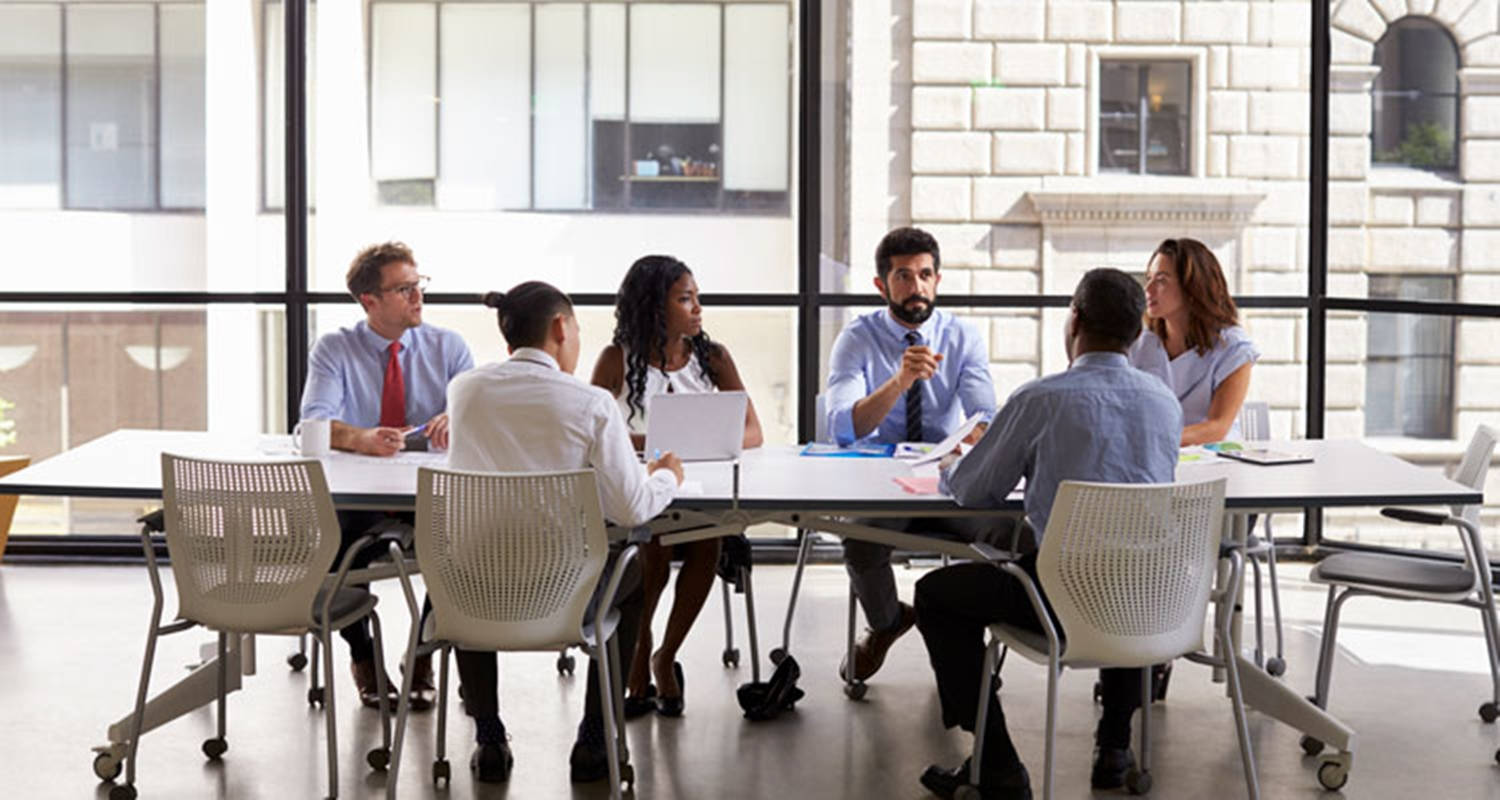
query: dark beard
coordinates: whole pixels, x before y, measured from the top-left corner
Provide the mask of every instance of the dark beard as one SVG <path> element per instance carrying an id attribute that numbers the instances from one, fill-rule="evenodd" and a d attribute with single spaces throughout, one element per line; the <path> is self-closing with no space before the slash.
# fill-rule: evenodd
<path id="1" fill-rule="evenodd" d="M 901 303 L 889 302 L 888 306 L 892 314 L 898 319 L 911 325 L 920 325 L 930 318 L 934 307 L 931 301 L 917 295 L 913 295 Z"/>

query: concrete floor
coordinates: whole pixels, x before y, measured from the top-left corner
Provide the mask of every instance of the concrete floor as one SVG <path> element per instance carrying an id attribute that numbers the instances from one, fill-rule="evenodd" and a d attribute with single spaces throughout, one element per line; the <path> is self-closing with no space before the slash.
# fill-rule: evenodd
<path id="1" fill-rule="evenodd" d="M 862 703 L 845 699 L 835 673 L 843 641 L 846 582 L 839 567 L 810 568 L 793 640 L 808 695 L 795 712 L 771 723 L 745 723 L 733 698 L 734 687 L 749 678 L 748 662 L 735 671 L 720 665 L 724 617 L 716 594 L 685 648 L 687 714 L 680 719 L 643 718 L 629 727 L 639 798 L 927 798 L 916 778 L 928 763 L 962 760 L 969 737 L 941 730 L 930 671 L 916 633 L 899 642 Z M 105 727 L 127 709 L 133 695 L 149 609 L 149 587 L 141 567 L 41 567 L 6 565 L 0 573 L 0 796 L 11 798 L 105 798 L 109 789 L 92 775 L 90 746 L 103 743 Z M 1500 731 L 1479 721 L 1475 708 L 1490 692 L 1478 619 L 1472 611 L 1451 607 L 1366 600 L 1347 605 L 1331 708 L 1360 734 L 1353 774 L 1341 796 L 1353 798 L 1500 798 L 1500 771 L 1493 758 Z M 138 784 L 144 798 L 314 798 L 324 793 L 322 717 L 305 704 L 306 675 L 289 671 L 282 660 L 295 647 L 290 639 L 261 638 L 258 674 L 229 699 L 229 751 L 220 764 L 207 763 L 198 747 L 215 729 L 211 710 L 201 710 L 148 735 L 143 739 Z M 606 797 L 602 783 L 576 790 L 567 781 L 567 755 L 582 702 L 583 676 L 559 679 L 551 655 L 506 656 L 502 662 L 502 703 L 517 760 L 509 787 L 474 786 L 467 769 L 472 727 L 458 712 L 449 717 L 452 788 L 436 793 L 429 782 L 435 714 L 416 715 L 399 788 L 403 797 Z M 1205 668 L 1180 662 L 1166 703 L 1157 705 L 1153 798 L 1239 797 L 1244 791 L 1229 705 Z M 1301 756 L 1297 733 L 1252 712 L 1251 722 L 1264 798 L 1337 797 L 1318 788 L 1315 760 Z M 337 644 L 342 796 L 383 797 L 386 776 L 368 771 L 362 755 L 379 740 L 378 715 L 353 704 L 343 645 Z M 1093 673 L 1065 674 L 1058 745 L 1060 798 L 1085 797 L 1095 712 L 1090 697 Z M 1287 565 L 1283 572 L 1289 682 L 1310 690 L 1324 594 L 1305 582 L 1306 566 Z M 1045 671 L 1016 658 L 1006 667 L 1003 697 L 1018 745 L 1040 787 Z M 792 568 L 761 567 L 755 573 L 764 650 L 778 642 Z M 153 686 L 177 679 L 208 636 L 193 631 L 162 640 Z M 382 609 L 393 638 L 405 636 L 406 615 L 395 586 L 382 586 Z M 904 597 L 921 571 L 897 568 Z M 741 605 L 736 608 L 736 632 L 748 660 Z"/>

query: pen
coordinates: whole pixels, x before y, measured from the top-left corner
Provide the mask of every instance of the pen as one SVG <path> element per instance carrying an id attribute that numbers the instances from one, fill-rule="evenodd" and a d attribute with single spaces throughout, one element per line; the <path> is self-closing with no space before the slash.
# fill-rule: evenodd
<path id="1" fill-rule="evenodd" d="M 404 435 L 408 437 L 421 434 L 427 427 L 426 422 L 406 432 Z"/>
<path id="2" fill-rule="evenodd" d="M 659 460 L 661 456 L 661 450 L 658 448 L 653 450 L 652 460 Z"/>

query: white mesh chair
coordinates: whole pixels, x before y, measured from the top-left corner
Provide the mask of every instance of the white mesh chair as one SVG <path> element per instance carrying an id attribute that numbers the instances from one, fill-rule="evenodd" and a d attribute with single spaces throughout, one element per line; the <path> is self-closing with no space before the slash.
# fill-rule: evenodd
<path id="1" fill-rule="evenodd" d="M 110 800 L 129 800 L 135 797 L 136 754 L 144 726 L 144 708 L 158 637 L 201 625 L 218 633 L 217 737 L 203 742 L 203 753 L 215 761 L 226 751 L 226 660 L 229 637 L 250 634 L 317 634 L 328 653 L 332 632 L 368 616 L 373 626 L 377 661 L 382 661 L 382 642 L 375 597 L 366 590 L 341 587 L 350 562 L 347 556 L 337 577 L 324 588 L 340 542 L 340 530 L 320 463 L 316 460 L 241 463 L 202 460 L 163 453 L 161 457 L 164 505 L 163 524 L 179 601 L 178 620 L 162 625 L 163 592 L 148 523 L 141 535 L 154 595 L 153 611 L 139 683 L 128 753 L 126 783 L 111 788 Z M 327 684 L 325 707 L 329 797 L 338 795 L 337 750 L 331 659 L 324 659 Z M 389 759 L 390 727 L 386 709 L 382 707 L 383 745 L 366 755 L 371 767 L 384 769 Z"/>
<path id="2" fill-rule="evenodd" d="M 1214 584 L 1220 568 L 1225 479 L 1190 484 L 1132 485 L 1063 481 L 1057 493 L 1036 563 L 1041 589 L 1020 566 L 1010 562 L 996 564 L 1022 583 L 1043 626 L 1042 633 L 1003 624 L 991 625 L 982 680 L 970 783 L 958 797 L 977 798 L 991 681 L 1002 644 L 1029 660 L 1049 666 L 1043 797 L 1052 798 L 1059 679 L 1063 668 L 1121 667 L 1142 669 L 1142 700 L 1150 701 L 1150 666 L 1204 650 L 1204 620 L 1210 599 L 1224 604 L 1237 594 L 1243 557 L 1236 549 L 1227 552 L 1226 580 L 1216 590 Z M 1224 659 L 1249 797 L 1258 798 L 1258 788 L 1235 658 Z M 1149 726 L 1151 703 L 1142 702 L 1139 765 L 1127 775 L 1127 786 L 1136 794 L 1150 789 Z M 1214 628 L 1221 653 L 1235 653 L 1230 636 L 1231 613 L 1219 613 Z M 1041 592 L 1055 612 L 1049 615 Z"/>
<path id="3" fill-rule="evenodd" d="M 637 549 L 631 545 L 620 554 L 603 594 L 597 593 L 608 554 L 608 543 L 593 470 L 519 473 L 486 473 L 422 468 L 418 471 L 415 550 L 433 608 L 429 642 L 419 642 L 419 613 L 409 579 L 401 568 L 402 585 L 412 617 L 388 795 L 394 797 L 409 701 L 410 682 L 417 653 L 441 650 L 439 701 L 434 783 L 448 781 L 452 771 L 445 757 L 448 655 L 452 647 L 483 651 L 553 651 L 575 645 L 596 656 L 611 778 L 611 796 L 618 800 L 622 781 L 634 783 L 623 736 L 623 681 L 615 635 L 620 613 L 611 609 L 622 578 Z M 596 594 L 601 615 L 586 624 L 585 617 Z"/>
<path id="4" fill-rule="evenodd" d="M 1447 514 L 1396 508 L 1381 509 L 1383 516 L 1417 524 L 1455 526 L 1463 551 L 1462 562 L 1375 553 L 1346 552 L 1330 556 L 1319 562 L 1308 575 L 1311 581 L 1329 586 L 1313 702 L 1327 708 L 1340 614 L 1344 603 L 1355 596 L 1367 596 L 1457 604 L 1477 609 L 1480 613 L 1492 679 L 1491 697 L 1477 711 L 1486 724 L 1500 716 L 1500 624 L 1496 615 L 1491 569 L 1479 528 L 1480 505 L 1453 506 Z M 1498 437 L 1495 430 L 1481 424 L 1474 435 L 1452 479 L 1481 492 Z M 1324 743 L 1310 736 L 1303 736 L 1302 747 L 1310 756 L 1321 752 Z"/>
<path id="5" fill-rule="evenodd" d="M 1253 572 L 1256 627 L 1255 663 L 1265 669 L 1270 675 L 1279 676 L 1285 673 L 1284 641 L 1274 540 L 1270 513 L 1259 517 L 1264 533 L 1260 537 L 1250 530 L 1245 553 Z M 1269 404 L 1265 402 L 1247 402 L 1242 405 L 1238 420 L 1241 438 L 1246 441 L 1265 441 L 1272 438 L 1269 420 Z M 1266 566 L 1272 610 L 1275 642 L 1275 656 L 1266 657 L 1264 643 L 1264 620 L 1261 572 L 1262 560 Z"/>

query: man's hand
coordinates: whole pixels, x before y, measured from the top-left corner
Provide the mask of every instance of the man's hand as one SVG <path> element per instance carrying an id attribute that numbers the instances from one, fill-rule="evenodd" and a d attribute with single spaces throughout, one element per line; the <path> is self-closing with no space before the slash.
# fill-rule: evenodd
<path id="1" fill-rule="evenodd" d="M 437 415 L 427 422 L 424 432 L 428 439 L 432 449 L 441 450 L 448 449 L 450 436 L 449 415 L 445 412 Z"/>
<path id="2" fill-rule="evenodd" d="M 979 422 L 973 429 L 962 441 L 962 444 L 973 446 L 978 443 L 983 437 L 987 430 L 987 423 Z"/>
<path id="3" fill-rule="evenodd" d="M 351 449 L 364 454 L 384 457 L 393 455 L 404 447 L 404 432 L 401 428 L 387 427 L 376 427 L 365 429 L 358 429 L 354 435 Z"/>
<path id="4" fill-rule="evenodd" d="M 662 469 L 670 470 L 675 476 L 677 483 L 680 487 L 684 480 L 684 472 L 681 460 L 673 453 L 669 451 L 664 453 L 658 458 L 647 462 L 646 467 L 649 474 Z"/>
<path id="5" fill-rule="evenodd" d="M 943 359 L 943 355 L 924 345 L 918 345 L 907 348 L 903 353 L 901 369 L 897 376 L 902 392 L 908 391 L 915 381 L 929 379 L 935 374 L 939 364 Z"/>

